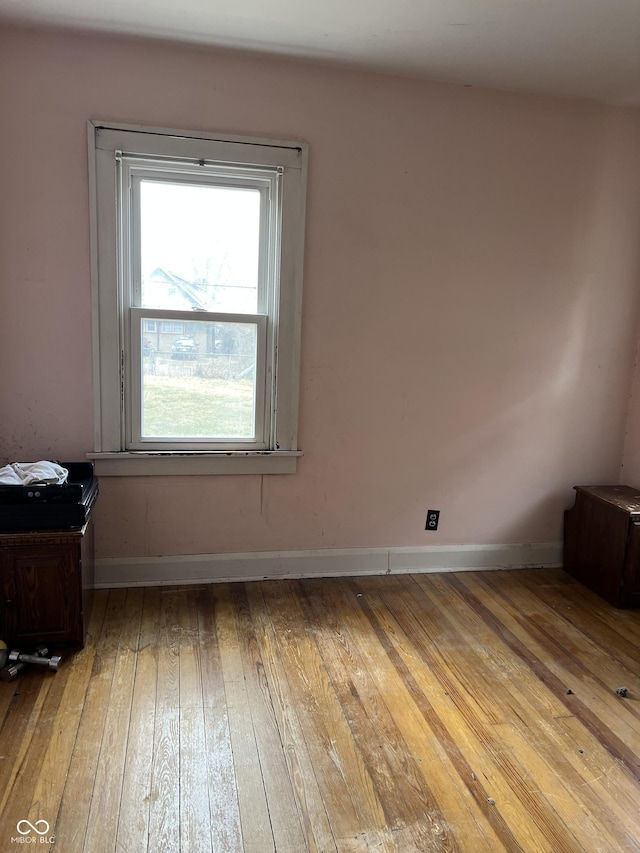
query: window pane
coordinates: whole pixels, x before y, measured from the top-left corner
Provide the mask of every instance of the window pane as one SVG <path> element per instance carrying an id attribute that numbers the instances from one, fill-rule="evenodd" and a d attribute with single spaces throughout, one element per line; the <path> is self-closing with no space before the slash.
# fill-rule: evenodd
<path id="1" fill-rule="evenodd" d="M 224 439 L 234 440 L 255 439 L 255 374 L 257 339 L 257 328 L 254 323 L 184 322 L 185 334 L 177 337 L 173 332 L 160 331 L 166 324 L 157 324 L 158 331 L 152 334 L 144 331 L 145 320 L 142 320 L 142 405 L 141 432 L 143 438 Z"/>
<path id="2" fill-rule="evenodd" d="M 141 307 L 178 310 L 207 310 L 232 313 L 253 313 L 257 312 L 258 274 L 260 239 L 260 190 L 140 180 L 141 279 L 142 285 Z"/>

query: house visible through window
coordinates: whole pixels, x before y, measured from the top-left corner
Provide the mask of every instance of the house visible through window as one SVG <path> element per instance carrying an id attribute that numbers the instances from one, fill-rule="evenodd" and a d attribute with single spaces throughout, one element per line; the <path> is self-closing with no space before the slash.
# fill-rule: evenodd
<path id="1" fill-rule="evenodd" d="M 94 168 L 94 255 L 96 259 L 94 332 L 99 343 L 94 371 L 96 379 L 96 457 L 100 473 L 139 473 L 142 460 L 165 472 L 168 458 L 199 455 L 213 471 L 216 455 L 225 454 L 224 471 L 295 471 L 300 310 L 306 151 L 304 145 L 246 140 L 211 139 L 176 131 L 143 131 L 91 122 L 90 145 Z"/>

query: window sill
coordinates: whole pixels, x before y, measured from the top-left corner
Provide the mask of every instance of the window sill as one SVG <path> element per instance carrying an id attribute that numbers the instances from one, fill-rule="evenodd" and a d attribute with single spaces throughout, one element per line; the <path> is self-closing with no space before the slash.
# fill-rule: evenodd
<path id="1" fill-rule="evenodd" d="M 302 451 L 223 451 L 206 453 L 194 452 L 99 452 L 87 454 L 87 458 L 94 462 L 96 476 L 151 476 L 192 475 L 291 474 L 296 472 L 298 457 L 303 455 Z"/>

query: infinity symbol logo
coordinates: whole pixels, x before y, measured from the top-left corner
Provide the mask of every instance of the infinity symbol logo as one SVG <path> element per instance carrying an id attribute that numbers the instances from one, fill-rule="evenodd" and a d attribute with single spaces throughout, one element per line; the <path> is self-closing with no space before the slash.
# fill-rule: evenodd
<path id="1" fill-rule="evenodd" d="M 25 835 L 31 831 L 35 832 L 39 835 L 44 835 L 49 832 L 50 826 L 46 820 L 42 820 L 36 821 L 35 825 L 27 820 L 22 820 L 17 823 L 16 829 L 21 835 Z M 40 826 L 44 826 L 44 829 L 39 829 Z M 20 828 L 26 826 L 26 829 Z"/>

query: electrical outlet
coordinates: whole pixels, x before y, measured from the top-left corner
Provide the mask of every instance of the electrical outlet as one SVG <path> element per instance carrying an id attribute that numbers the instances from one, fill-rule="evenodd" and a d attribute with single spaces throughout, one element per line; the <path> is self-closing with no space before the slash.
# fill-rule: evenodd
<path id="1" fill-rule="evenodd" d="M 425 530 L 429 530 L 434 531 L 438 529 L 440 511 L 436 510 L 428 509 L 427 512 L 427 516 L 426 521 Z"/>

